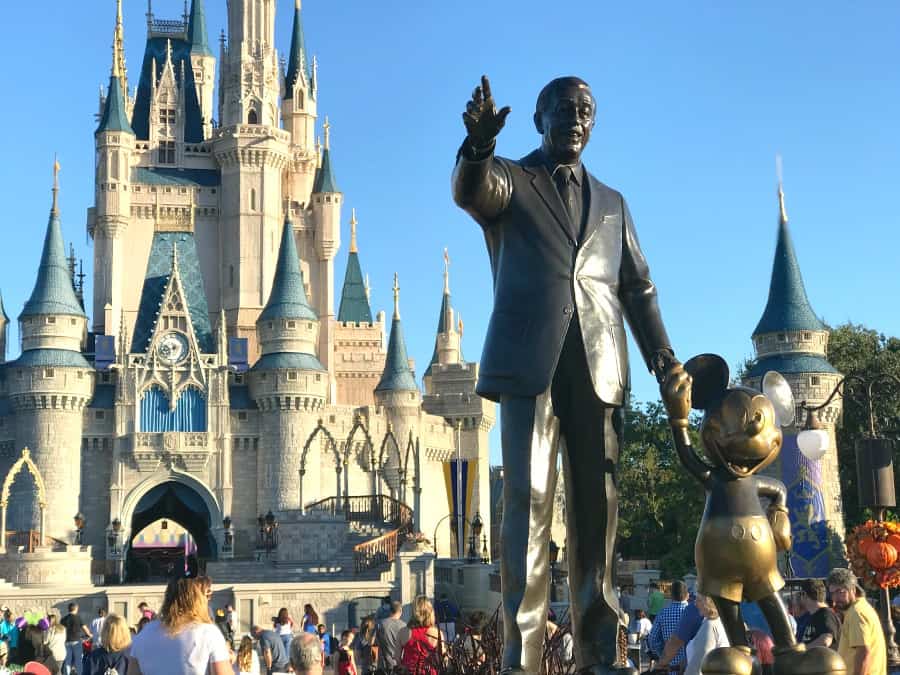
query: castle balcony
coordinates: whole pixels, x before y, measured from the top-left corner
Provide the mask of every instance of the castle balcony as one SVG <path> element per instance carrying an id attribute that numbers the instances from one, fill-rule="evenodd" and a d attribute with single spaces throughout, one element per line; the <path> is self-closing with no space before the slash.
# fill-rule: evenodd
<path id="1" fill-rule="evenodd" d="M 214 451 L 215 441 L 209 432 L 164 432 L 160 433 L 140 432 L 134 435 L 133 456 L 140 472 L 152 472 L 161 464 L 194 473 L 200 471 L 205 467 Z"/>

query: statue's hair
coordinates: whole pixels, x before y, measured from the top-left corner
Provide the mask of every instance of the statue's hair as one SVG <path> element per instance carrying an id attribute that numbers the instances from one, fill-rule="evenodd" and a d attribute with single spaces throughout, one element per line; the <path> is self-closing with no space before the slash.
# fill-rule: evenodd
<path id="1" fill-rule="evenodd" d="M 855 575 L 850 569 L 844 568 L 833 568 L 827 578 L 827 584 L 828 588 L 835 587 L 855 592 L 857 586 L 857 579 Z"/>
<path id="2" fill-rule="evenodd" d="M 590 86 L 583 80 L 575 76 L 566 76 L 553 79 L 548 84 L 544 86 L 538 96 L 536 104 L 536 113 L 541 114 L 545 109 L 551 94 L 566 87 L 572 86 L 585 89 L 590 93 Z"/>

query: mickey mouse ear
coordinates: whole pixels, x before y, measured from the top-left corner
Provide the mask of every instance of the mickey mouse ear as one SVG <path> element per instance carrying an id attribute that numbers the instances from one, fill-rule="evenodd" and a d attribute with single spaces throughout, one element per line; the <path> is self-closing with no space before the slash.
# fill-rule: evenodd
<path id="1" fill-rule="evenodd" d="M 701 354 L 690 359 L 684 365 L 684 369 L 692 378 L 691 398 L 693 409 L 706 410 L 718 399 L 723 395 L 727 388 L 729 379 L 729 367 L 723 358 L 715 354 Z"/>
<path id="2" fill-rule="evenodd" d="M 768 371 L 764 376 L 762 382 L 762 393 L 772 402 L 775 412 L 777 426 L 787 426 L 793 423 L 795 415 L 795 400 L 790 386 L 782 375 L 774 371 Z"/>

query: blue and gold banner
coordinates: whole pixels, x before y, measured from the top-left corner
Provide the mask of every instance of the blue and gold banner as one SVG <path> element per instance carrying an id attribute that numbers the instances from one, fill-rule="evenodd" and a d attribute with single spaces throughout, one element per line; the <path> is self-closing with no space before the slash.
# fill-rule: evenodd
<path id="1" fill-rule="evenodd" d="M 781 478 L 788 491 L 787 505 L 789 509 L 793 540 L 791 560 L 795 578 L 825 578 L 836 562 L 831 554 L 833 549 L 832 540 L 833 536 L 828 524 L 823 485 L 821 460 L 811 460 L 800 453 L 795 434 L 784 434 L 781 455 Z"/>
<path id="2" fill-rule="evenodd" d="M 469 536 L 468 529 L 468 523 L 471 519 L 471 506 L 474 486 L 476 481 L 477 463 L 471 463 L 467 460 L 452 460 L 444 463 L 444 473 L 448 499 L 448 505 L 452 520 L 451 528 L 455 531 L 460 513 L 463 517 L 463 536 L 464 548 Z M 462 506 L 457 504 L 458 498 L 458 478 L 461 482 Z M 457 551 L 456 557 L 465 557 L 466 550 Z M 458 546 L 458 542 L 454 540 L 451 544 L 451 550 L 455 550 Z"/>

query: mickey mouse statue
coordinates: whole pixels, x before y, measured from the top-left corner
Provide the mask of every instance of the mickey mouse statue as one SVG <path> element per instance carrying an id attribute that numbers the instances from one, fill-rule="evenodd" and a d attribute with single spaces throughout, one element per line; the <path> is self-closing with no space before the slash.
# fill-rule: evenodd
<path id="1" fill-rule="evenodd" d="M 682 464 L 705 487 L 706 503 L 695 546 L 698 591 L 713 599 L 732 646 L 711 651 L 701 665 L 703 675 L 750 675 L 755 670 L 740 607 L 741 600 L 757 602 L 772 631 L 775 647 L 774 675 L 827 675 L 845 673 L 843 661 L 836 652 L 824 647 L 807 648 L 797 643 L 779 592 L 785 584 L 777 568 L 777 552 L 791 548 L 791 535 L 784 484 L 773 478 L 757 474 L 776 459 L 782 447 L 782 427 L 793 422 L 794 404 L 789 385 L 778 373 L 770 372 L 763 379 L 763 393 L 744 386 L 729 386 L 729 369 L 723 358 L 708 353 L 690 359 L 683 368 L 669 374 L 661 388 L 676 446 Z M 700 433 L 707 458 L 701 457 L 691 444 L 687 425 L 691 407 L 705 411 Z M 764 511 L 760 497 L 769 500 Z"/>

